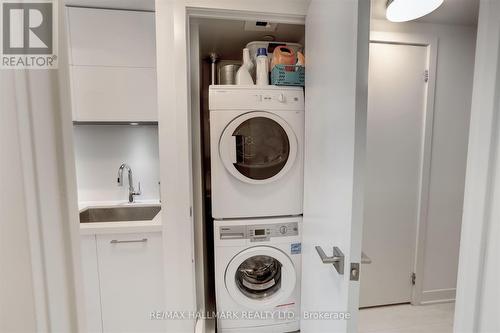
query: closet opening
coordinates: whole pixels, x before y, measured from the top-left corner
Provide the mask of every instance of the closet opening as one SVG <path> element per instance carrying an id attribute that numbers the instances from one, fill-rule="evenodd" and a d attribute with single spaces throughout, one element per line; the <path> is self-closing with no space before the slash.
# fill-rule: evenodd
<path id="1" fill-rule="evenodd" d="M 215 290 L 214 223 L 212 211 L 211 160 L 210 133 L 209 85 L 236 85 L 236 73 L 242 64 L 244 48 L 248 48 L 250 57 L 255 66 L 255 58 L 258 48 L 265 47 L 268 54 L 274 52 L 275 47 L 284 46 L 292 48 L 294 52 L 305 53 L 305 24 L 279 23 L 284 20 L 288 22 L 287 17 L 273 22 L 265 17 L 257 17 L 240 19 L 217 18 L 204 15 L 188 14 L 189 39 L 188 43 L 190 79 L 191 126 L 193 178 L 193 208 L 196 272 L 197 306 L 200 311 L 210 313 L 217 312 Z M 262 159 L 248 160 L 240 168 L 256 181 L 261 181 L 270 174 L 279 175 L 279 171 L 287 167 L 285 161 L 280 161 L 273 166 L 254 172 L 249 163 L 262 163 Z M 286 135 L 285 131 L 277 132 L 273 130 L 273 120 L 253 118 L 253 121 L 241 125 L 237 130 L 244 135 L 246 131 L 263 130 L 269 131 L 278 138 Z M 285 151 L 287 158 L 292 152 L 292 146 L 284 144 L 272 148 L 274 156 L 280 155 L 276 151 Z M 251 70 L 252 81 L 256 83 L 256 72 Z M 268 288 L 274 291 L 282 286 L 277 284 Z M 278 265 L 274 269 L 278 273 L 282 268 Z M 207 325 L 215 327 L 215 319 Z M 253 262 L 263 263 L 267 261 L 258 259 Z"/>

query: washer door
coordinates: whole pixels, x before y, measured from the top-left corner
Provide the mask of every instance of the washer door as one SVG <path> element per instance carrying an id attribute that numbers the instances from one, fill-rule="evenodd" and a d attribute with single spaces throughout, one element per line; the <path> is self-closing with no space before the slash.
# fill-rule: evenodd
<path id="1" fill-rule="evenodd" d="M 237 304 L 253 309 L 272 308 L 283 303 L 293 293 L 296 282 L 296 274 L 294 266 L 291 260 L 285 253 L 278 249 L 268 246 L 257 246 L 245 250 L 236 255 L 228 265 L 225 274 L 225 281 L 226 289 Z"/>
<path id="2" fill-rule="evenodd" d="M 220 139 L 219 146 L 219 153 L 225 167 L 233 176 L 242 181 L 253 184 L 268 183 L 275 181 L 285 175 L 293 165 L 297 154 L 297 138 L 290 126 L 279 116 L 268 112 L 254 111 L 242 115 L 232 121 L 225 129 Z"/>

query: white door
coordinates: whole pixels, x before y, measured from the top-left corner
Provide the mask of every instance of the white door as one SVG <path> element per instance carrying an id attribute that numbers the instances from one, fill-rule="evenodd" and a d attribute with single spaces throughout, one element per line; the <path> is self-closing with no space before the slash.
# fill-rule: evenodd
<path id="1" fill-rule="evenodd" d="M 419 200 L 419 189 L 422 160 L 422 150 L 426 87 L 424 73 L 427 67 L 427 47 L 384 43 L 370 43 L 370 52 L 367 137 L 365 203 L 362 247 L 364 252 L 372 259 L 371 265 L 364 266 L 361 276 L 360 307 L 410 302 L 412 289 L 411 275 L 414 268 Z"/>
<path id="2" fill-rule="evenodd" d="M 368 62 L 370 2 L 361 0 L 311 0 L 306 19 L 306 38 L 307 60 L 305 114 L 304 201 L 302 271 L 302 309 L 301 332 L 310 333 L 333 332 L 356 332 L 359 292 L 358 275 L 350 279 L 351 265 L 355 268 L 360 263 L 363 213 L 363 169 L 366 132 Z M 343 252 L 345 261 L 341 267 L 345 270 L 341 273 L 331 264 L 324 264 L 317 253 L 316 246 L 321 246 L 327 256 L 331 256 L 335 245 Z"/>
<path id="3" fill-rule="evenodd" d="M 102 311 L 102 329 L 104 333 L 147 332 L 165 332 L 165 321 L 151 319 L 151 312 L 164 311 L 164 298 L 162 240 L 162 234 L 158 233 L 105 234 L 97 235 L 97 249 L 101 307 Z"/>

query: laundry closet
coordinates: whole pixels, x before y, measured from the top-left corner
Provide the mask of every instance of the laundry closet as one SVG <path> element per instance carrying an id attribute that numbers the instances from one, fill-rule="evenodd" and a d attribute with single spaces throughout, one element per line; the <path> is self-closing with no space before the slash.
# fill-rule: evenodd
<path id="1" fill-rule="evenodd" d="M 193 148 L 195 252 L 196 268 L 197 298 L 200 307 L 210 313 L 216 311 L 220 313 L 235 312 L 245 316 L 253 316 L 257 313 L 281 313 L 281 318 L 245 320 L 241 318 L 218 320 L 218 331 L 254 329 L 292 331 L 299 329 L 301 256 L 301 230 L 303 198 L 304 120 L 305 31 L 303 25 L 274 23 L 269 21 L 192 18 L 189 25 L 189 41 L 191 92 L 191 121 Z"/>

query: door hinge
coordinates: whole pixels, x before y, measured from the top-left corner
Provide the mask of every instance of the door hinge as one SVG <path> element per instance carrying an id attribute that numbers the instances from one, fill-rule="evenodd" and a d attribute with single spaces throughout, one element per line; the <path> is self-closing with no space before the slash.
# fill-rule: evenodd
<path id="1" fill-rule="evenodd" d="M 424 82 L 428 82 L 429 80 L 429 70 L 425 70 L 424 73 Z"/>
<path id="2" fill-rule="evenodd" d="M 412 286 L 413 285 L 415 285 L 416 281 L 416 273 L 412 272 L 410 277 L 411 279 Z"/>

